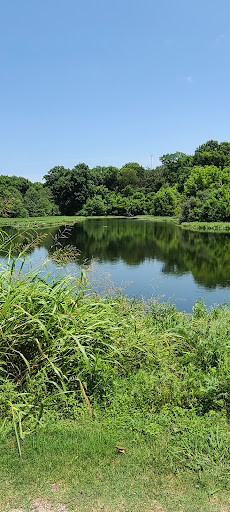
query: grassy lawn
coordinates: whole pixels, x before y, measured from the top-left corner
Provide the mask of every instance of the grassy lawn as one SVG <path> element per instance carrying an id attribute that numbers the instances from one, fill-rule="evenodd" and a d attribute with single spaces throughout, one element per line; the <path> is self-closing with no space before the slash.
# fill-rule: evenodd
<path id="1" fill-rule="evenodd" d="M 77 421 L 58 421 L 50 418 L 40 429 L 37 435 L 33 434 L 26 439 L 23 448 L 23 456 L 19 458 L 16 447 L 12 439 L 1 445 L 1 480 L 0 511 L 7 512 L 17 509 L 27 512 L 36 504 L 49 506 L 48 510 L 57 510 L 50 507 L 62 504 L 64 511 L 85 512 L 141 512 L 193 512 L 197 511 L 208 512 L 226 512 L 230 510 L 230 501 L 229 492 L 226 487 L 226 476 L 216 481 L 215 465 L 204 467 L 203 471 L 196 471 L 178 464 L 171 468 L 166 436 L 158 440 L 133 431 L 129 423 L 124 426 L 96 420 L 90 423 L 87 419 L 82 418 Z M 126 454 L 119 453 L 116 448 L 117 443 L 126 446 Z"/>

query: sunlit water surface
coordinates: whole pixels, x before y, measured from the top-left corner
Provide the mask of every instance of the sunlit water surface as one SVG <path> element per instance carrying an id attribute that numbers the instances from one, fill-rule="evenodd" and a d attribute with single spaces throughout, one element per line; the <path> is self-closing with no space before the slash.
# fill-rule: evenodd
<path id="1" fill-rule="evenodd" d="M 227 301 L 230 305 L 230 234 L 190 232 L 181 230 L 179 226 L 167 222 L 154 222 L 131 219 L 105 218 L 101 219 L 91 219 L 76 224 L 70 231 L 67 238 L 59 238 L 65 227 L 54 227 L 45 229 L 46 236 L 27 256 L 24 271 L 32 267 L 40 268 L 42 276 L 48 273 L 52 276 L 63 275 L 78 277 L 83 265 L 94 288 L 101 293 L 111 293 L 121 289 L 124 294 L 141 298 L 149 299 L 155 297 L 162 301 L 167 301 L 176 305 L 178 310 L 191 312 L 195 301 L 202 297 L 207 307 Z M 64 265 L 58 264 L 49 259 L 49 255 L 56 236 L 63 246 L 70 244 L 76 247 L 80 254 L 77 260 Z M 3 228 L 10 234 L 14 233 L 13 228 Z M 5 265 L 6 260 L 2 257 L 1 261 Z M 16 262 L 19 269 L 20 262 Z"/>

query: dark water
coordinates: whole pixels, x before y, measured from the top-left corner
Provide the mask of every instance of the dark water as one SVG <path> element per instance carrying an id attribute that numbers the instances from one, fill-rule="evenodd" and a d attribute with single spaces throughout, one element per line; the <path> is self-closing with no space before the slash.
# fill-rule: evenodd
<path id="1" fill-rule="evenodd" d="M 184 231 L 172 223 L 142 221 L 131 219 L 91 219 L 77 224 L 72 228 L 69 236 L 58 241 L 63 245 L 72 244 L 81 252 L 77 263 L 69 263 L 64 266 L 56 265 L 48 260 L 47 257 L 58 233 L 58 228 L 52 228 L 44 230 L 49 235 L 41 241 L 36 248 L 30 251 L 30 257 L 33 266 L 46 259 L 47 269 L 54 274 L 66 273 L 78 275 L 80 266 L 87 261 L 88 268 L 92 270 L 89 274 L 94 286 L 99 290 L 111 287 L 111 280 L 118 287 L 124 288 L 124 293 L 133 296 L 149 298 L 153 296 L 163 300 L 168 300 L 176 305 L 179 310 L 191 311 L 196 300 L 202 297 L 207 306 L 222 303 L 226 300 L 230 304 L 230 234 L 203 233 Z M 13 233 L 12 229 L 7 231 Z"/>

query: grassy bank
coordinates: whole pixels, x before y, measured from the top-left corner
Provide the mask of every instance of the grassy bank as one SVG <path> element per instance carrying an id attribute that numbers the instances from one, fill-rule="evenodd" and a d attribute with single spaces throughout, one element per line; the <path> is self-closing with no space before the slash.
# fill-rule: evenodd
<path id="1" fill-rule="evenodd" d="M 63 224 L 66 225 L 70 225 L 90 218 L 94 219 L 111 218 L 126 218 L 121 216 L 95 216 L 91 217 L 77 216 L 56 216 L 36 217 L 18 218 L 0 217 L 0 226 L 16 226 L 25 228 L 33 226 L 39 227 L 54 226 Z M 142 215 L 140 216 L 135 216 L 134 219 L 149 220 L 157 222 L 162 221 L 169 222 L 179 222 L 179 217 L 156 217 L 149 215 Z"/>
<path id="2" fill-rule="evenodd" d="M 20 229 L 35 228 L 43 228 L 51 226 L 70 225 L 92 218 L 93 219 L 100 218 L 123 218 L 125 217 L 103 216 L 98 217 L 68 216 L 56 216 L 50 217 L 12 218 L 0 217 L 0 226 L 12 226 Z M 180 226 L 182 229 L 194 231 L 215 232 L 230 232 L 230 222 L 182 222 Z M 157 217 L 149 215 L 141 215 L 139 216 L 135 216 L 134 219 L 141 220 L 146 220 L 156 222 L 172 222 L 179 225 L 179 217 L 178 216 L 172 217 Z"/>
<path id="3" fill-rule="evenodd" d="M 14 267 L 8 267 L 0 272 L 0 414 L 1 480 L 0 510 L 4 512 L 17 508 L 28 510 L 37 503 L 60 503 L 69 511 L 147 511 L 229 511 L 229 452 L 230 380 L 229 333 L 230 311 L 226 305 L 207 311 L 202 301 L 196 303 L 192 316 L 177 312 L 174 307 L 154 301 L 147 303 L 135 301 L 122 296 L 101 298 L 90 292 L 83 273 L 80 280 L 58 279 L 49 283 L 32 273 L 23 276 L 16 273 Z M 116 444 L 126 447 L 125 454 L 118 452 Z"/>
<path id="4" fill-rule="evenodd" d="M 77 223 L 75 222 L 83 221 L 86 217 L 74 216 L 47 216 L 45 217 L 36 217 L 18 218 L 0 217 L 0 226 L 12 226 L 22 228 L 27 228 L 36 227 L 40 228 L 48 226 L 71 225 Z"/>
<path id="5" fill-rule="evenodd" d="M 183 229 L 195 231 L 214 232 L 229 232 L 230 230 L 230 222 L 184 222 L 180 225 L 182 229 Z"/>
<path id="6" fill-rule="evenodd" d="M 179 217 L 177 216 L 171 217 L 161 216 L 143 215 L 138 215 L 140 216 L 135 216 L 135 219 L 143 220 L 147 220 L 157 222 L 170 222 L 179 223 Z"/>
<path id="7" fill-rule="evenodd" d="M 173 222 L 179 225 L 182 229 L 187 230 L 193 231 L 214 232 L 230 232 L 230 222 L 185 222 L 179 223 L 180 221 L 179 217 L 156 217 L 149 215 L 143 215 L 134 217 L 141 220 L 147 220 L 157 222 L 161 221 L 168 222 Z"/>

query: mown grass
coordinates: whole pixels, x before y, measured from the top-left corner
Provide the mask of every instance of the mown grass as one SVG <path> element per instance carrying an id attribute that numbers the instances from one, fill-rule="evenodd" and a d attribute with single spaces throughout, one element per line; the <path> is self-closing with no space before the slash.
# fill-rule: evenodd
<path id="1" fill-rule="evenodd" d="M 36 499 L 45 501 L 53 504 L 60 503 L 68 510 L 81 511 L 125 511 L 140 512 L 185 510 L 189 512 L 200 510 L 204 512 L 228 510 L 229 501 L 226 470 L 221 479 L 216 479 L 216 473 L 213 469 L 214 462 L 209 460 L 209 466 L 199 473 L 188 469 L 177 460 L 173 461 L 167 443 L 166 435 L 153 437 L 140 434 L 126 419 L 126 426 L 115 428 L 111 416 L 104 420 L 96 418 L 91 425 L 86 418 L 80 417 L 77 422 L 58 420 L 55 416 L 47 418 L 41 426 L 36 436 L 29 436 L 24 444 L 22 459 L 18 458 L 16 449 L 9 440 L 1 448 L 1 485 L 0 506 L 2 511 L 7 512 L 13 508 L 29 510 Z M 122 442 L 127 449 L 125 454 L 118 453 L 115 447 L 118 442 Z M 204 439 L 204 443 L 210 440 L 210 424 L 205 428 L 209 433 Z M 204 434 L 204 420 L 201 432 Z"/>
<path id="2" fill-rule="evenodd" d="M 24 275 L 16 269 L 14 264 L 2 267 L 0 274 L 0 415 L 1 481 L 0 510 L 6 512 L 16 507 L 29 510 L 36 498 L 64 504 L 67 510 L 90 511 L 180 511 L 193 512 L 197 510 L 226 512 L 230 508 L 229 491 L 229 454 L 230 380 L 229 376 L 230 356 L 230 311 L 226 304 L 208 311 L 202 301 L 196 302 L 192 315 L 178 312 L 168 304 L 138 302 L 122 296 L 101 298 L 90 290 L 83 272 L 79 280 L 62 278 L 48 281 L 33 272 Z M 125 445 L 126 454 L 117 453 L 116 445 Z"/>

